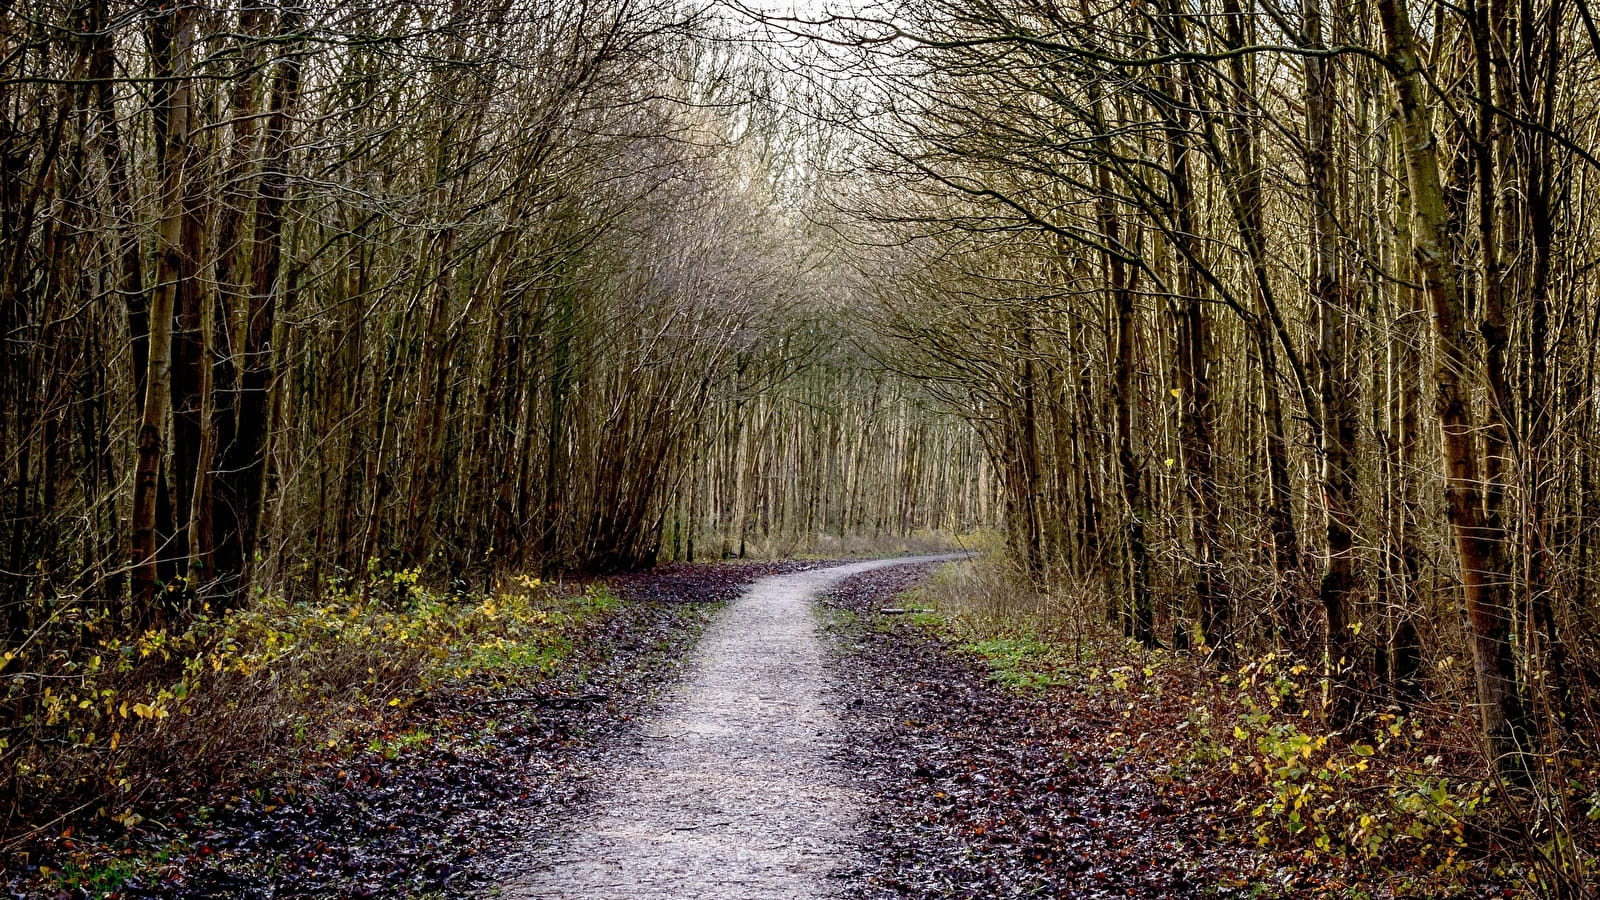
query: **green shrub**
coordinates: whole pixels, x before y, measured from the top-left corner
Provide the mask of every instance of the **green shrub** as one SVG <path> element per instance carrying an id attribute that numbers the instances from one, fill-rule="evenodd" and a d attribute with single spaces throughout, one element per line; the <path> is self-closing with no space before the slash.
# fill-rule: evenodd
<path id="1" fill-rule="evenodd" d="M 11 800 L 13 823 L 82 805 L 129 826 L 137 823 L 134 799 L 161 795 L 176 785 L 198 784 L 274 764 L 309 746 L 335 746 L 362 725 L 443 680 L 509 681 L 528 671 L 549 672 L 571 653 L 574 634 L 584 623 L 610 614 L 620 601 L 601 585 L 562 594 L 534 578 L 522 577 L 490 596 L 466 599 L 427 589 L 414 571 L 374 572 L 375 583 L 331 593 L 316 604 L 267 595 L 243 608 L 216 615 L 205 609 L 186 627 L 121 634 L 105 616 L 80 615 L 57 624 L 53 636 L 0 658 L 0 691 L 17 721 L 0 741 L 0 787 Z"/>

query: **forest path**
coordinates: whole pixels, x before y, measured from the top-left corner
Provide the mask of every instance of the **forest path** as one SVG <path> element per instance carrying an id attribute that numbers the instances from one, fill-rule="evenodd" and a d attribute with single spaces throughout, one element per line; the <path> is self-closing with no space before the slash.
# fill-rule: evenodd
<path id="1" fill-rule="evenodd" d="M 661 713 L 643 729 L 644 747 L 617 765 L 588 822 L 556 843 L 534 873 L 504 887 L 500 896 L 544 900 L 621 900 L 626 897 L 677 900 L 802 900 L 832 895 L 830 880 L 858 869 L 852 836 L 862 802 L 856 790 L 830 760 L 840 741 L 839 723 L 829 704 L 829 677 L 811 601 L 844 578 L 880 568 L 961 558 L 958 554 L 871 561 L 765 578 L 755 583 L 708 629 L 686 678 L 665 700 Z"/>

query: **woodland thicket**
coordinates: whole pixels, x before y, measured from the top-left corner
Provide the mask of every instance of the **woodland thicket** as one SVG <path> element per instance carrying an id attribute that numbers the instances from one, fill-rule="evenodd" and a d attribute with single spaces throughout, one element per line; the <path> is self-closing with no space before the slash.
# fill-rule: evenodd
<path id="1" fill-rule="evenodd" d="M 1036 582 L 1085 595 L 1130 638 L 1148 646 L 1201 650 L 1227 673 L 1272 653 L 1303 664 L 1325 732 L 1350 740 L 1432 703 L 1478 722 L 1480 769 L 1521 799 L 1525 836 L 1568 869 L 1544 890 L 1577 894 L 1589 887 L 1574 831 L 1595 815 L 1600 702 L 1600 375 L 1596 280 L 1596 75 L 1600 73 L 1600 31 L 1586 0 L 1094 2 L 931 0 L 832 22 L 832 73 L 871 71 L 872 81 L 840 79 L 859 118 L 863 242 L 875 245 L 880 318 L 910 368 L 975 417 L 1003 482 L 1011 553 Z"/>
<path id="2" fill-rule="evenodd" d="M 123 2 L 35 0 L 0 5 L 0 633 L 4 651 L 0 758 L 13 823 L 125 782 L 119 726 L 154 714 L 157 692 L 192 694 L 183 659 L 146 672 L 154 647 L 207 659 L 206 623 L 269 597 L 361 610 L 428 597 L 410 584 L 483 594 L 506 575 L 613 571 L 846 538 L 972 528 L 991 506 L 975 440 L 921 403 L 907 383 L 867 377 L 835 323 L 840 299 L 805 211 L 809 146 L 793 123 L 761 111 L 773 85 L 703 5 L 670 1 Z"/>
<path id="3" fill-rule="evenodd" d="M 1237 686 L 1242 672 L 1294 673 L 1270 714 L 1315 724 L 1321 745 L 1364 747 L 1402 721 L 1466 715 L 1476 734 L 1449 759 L 1493 789 L 1548 894 L 1591 890 L 1600 792 L 1600 300 L 1595 291 L 1600 24 L 1585 0 L 1305 0 L 1292 4 L 1238 0 L 921 0 L 767 21 L 764 62 L 715 6 L 659 0 L 136 3 L 39 0 L 0 6 L 0 603 L 5 616 L 7 747 L 100 739 L 38 713 L 107 633 L 136 637 L 266 597 L 372 596 L 364 584 L 488 582 L 512 572 L 598 571 L 815 545 L 817 536 L 954 531 L 1003 520 L 1009 555 L 1027 579 L 1143 646 L 1188 653 Z"/>

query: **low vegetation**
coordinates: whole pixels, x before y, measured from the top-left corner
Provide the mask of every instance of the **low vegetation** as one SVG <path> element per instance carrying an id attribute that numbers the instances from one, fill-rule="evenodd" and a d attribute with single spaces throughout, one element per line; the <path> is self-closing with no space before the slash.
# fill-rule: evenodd
<path id="1" fill-rule="evenodd" d="M 1152 779 L 1181 795 L 1221 797 L 1227 801 L 1213 823 L 1219 840 L 1251 842 L 1270 852 L 1275 865 L 1315 870 L 1349 896 L 1457 896 L 1500 883 L 1526 897 L 1542 897 L 1592 884 L 1600 838 L 1600 772 L 1592 760 L 1568 760 L 1567 792 L 1556 800 L 1574 814 L 1529 821 L 1516 813 L 1522 806 L 1495 802 L 1511 787 L 1489 779 L 1472 721 L 1459 715 L 1459 699 L 1442 693 L 1408 710 L 1376 710 L 1345 730 L 1328 727 L 1319 669 L 1287 653 L 1269 653 L 1220 666 L 1204 653 L 1141 648 L 1109 626 L 1085 634 L 1066 599 L 1036 593 L 996 558 L 947 566 L 932 581 L 902 598 L 913 620 L 988 666 L 995 681 L 1015 691 L 1042 693 L 1061 700 L 1060 717 L 1082 716 L 1082 706 L 1107 707 L 1122 724 L 1100 736 L 1118 755 L 1147 764 Z"/>
<path id="2" fill-rule="evenodd" d="M 487 685 L 552 672 L 572 650 L 574 633 L 613 613 L 618 600 L 604 585 L 556 586 L 525 575 L 481 594 L 452 593 L 425 586 L 414 571 L 376 572 L 369 583 L 330 592 L 315 604 L 266 595 L 244 608 L 218 614 L 203 611 L 182 628 L 152 629 L 131 636 L 94 620 L 60 622 L 63 632 L 83 636 L 81 647 L 46 641 L 6 653 L 3 683 L 7 707 L 28 711 L 0 737 L 0 774 L 10 849 L 67 817 L 75 822 L 113 821 L 128 828 L 229 781 L 263 777 L 313 750 L 365 745 L 390 757 L 429 737 L 422 729 L 393 734 L 385 722 L 438 684 L 468 681 Z"/>

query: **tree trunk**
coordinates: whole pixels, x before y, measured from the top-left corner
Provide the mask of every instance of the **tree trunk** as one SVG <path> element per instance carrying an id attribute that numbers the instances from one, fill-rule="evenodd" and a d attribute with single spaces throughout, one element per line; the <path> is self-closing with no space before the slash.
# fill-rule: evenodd
<path id="1" fill-rule="evenodd" d="M 1142 488 L 1141 467 L 1133 433 L 1134 378 L 1138 317 L 1122 249 L 1121 226 L 1111 194 L 1108 174 L 1102 166 L 1096 173 L 1103 192 L 1097 201 L 1100 226 L 1105 245 L 1104 262 L 1115 320 L 1114 373 L 1113 399 L 1119 483 L 1124 502 L 1126 577 L 1129 591 L 1127 613 L 1130 636 L 1145 646 L 1156 645 L 1153 599 L 1150 584 L 1150 565 L 1147 533 L 1148 508 Z"/>
<path id="2" fill-rule="evenodd" d="M 1163 79 L 1168 97 L 1163 125 L 1167 154 L 1170 200 L 1174 217 L 1169 239 L 1174 243 L 1176 340 L 1176 376 L 1184 481 L 1190 504 L 1190 536 L 1194 557 L 1193 580 L 1200 638 L 1219 662 L 1230 661 L 1232 653 L 1231 599 L 1223 571 L 1221 505 L 1215 478 L 1214 410 L 1210 367 L 1209 326 L 1201 294 L 1204 278 L 1198 270 L 1202 252 L 1195 238 L 1201 233 L 1188 144 L 1192 130 L 1188 110 L 1194 107 L 1191 88 L 1179 73 L 1168 73 Z M 1181 48 L 1186 42 L 1184 16 L 1188 13 L 1169 3 L 1170 19 L 1162 38 Z"/>
<path id="3" fill-rule="evenodd" d="M 217 571 L 229 581 L 227 596 L 236 603 L 249 582 L 258 546 L 266 480 L 267 450 L 276 367 L 272 338 L 275 333 L 283 251 L 284 205 L 286 200 L 290 126 L 300 92 L 301 68 L 296 45 L 302 14 L 298 9 L 285 4 L 280 14 L 278 33 L 287 41 L 272 88 L 263 139 L 262 163 L 252 232 L 249 239 L 248 299 L 239 358 L 237 395 L 233 398 L 235 431 L 225 449 L 219 488 L 225 499 L 227 523 L 218 525 Z"/>
<path id="4" fill-rule="evenodd" d="M 1327 60 L 1311 55 L 1305 58 L 1306 170 L 1311 192 L 1310 270 L 1308 276 L 1319 324 L 1319 353 L 1320 401 L 1323 412 L 1321 476 L 1326 515 L 1326 556 L 1318 597 L 1325 616 L 1325 665 L 1329 724 L 1343 730 L 1354 721 L 1360 654 L 1356 633 L 1360 620 L 1355 606 L 1356 442 L 1358 424 L 1355 412 L 1353 350 L 1349 337 L 1354 293 L 1345 281 L 1336 246 L 1339 236 L 1332 168 L 1334 141 L 1331 115 L 1338 92 L 1334 69 Z M 1305 46 L 1316 51 L 1324 47 L 1321 0 L 1305 0 L 1302 8 Z"/>
<path id="5" fill-rule="evenodd" d="M 136 621 L 153 624 L 164 617 L 157 603 L 158 557 L 163 552 L 157 532 L 161 472 L 171 414 L 173 319 L 177 296 L 184 282 L 193 278 L 183 257 L 186 183 L 191 165 L 191 54 L 194 41 L 193 7 L 180 5 L 151 23 L 151 43 L 155 66 L 165 80 L 156 87 L 158 106 L 157 134 L 161 211 L 157 234 L 157 272 L 149 306 L 149 362 L 137 442 L 134 498 L 130 528 L 132 539 L 132 612 Z"/>
<path id="6" fill-rule="evenodd" d="M 1471 407 L 1472 375 L 1480 369 L 1472 361 L 1459 272 L 1450 259 L 1444 193 L 1439 179 L 1437 141 L 1428 108 L 1425 83 L 1407 8 L 1398 0 L 1380 0 L 1378 6 L 1386 41 L 1389 66 L 1397 90 L 1413 209 L 1413 252 L 1434 319 L 1437 360 L 1434 379 L 1441 430 L 1441 453 L 1446 476 L 1446 508 L 1459 559 L 1485 748 L 1495 769 L 1513 782 L 1524 783 L 1530 779 L 1529 754 L 1537 751 L 1530 731 L 1522 687 L 1517 678 L 1511 645 L 1510 584 L 1502 538 L 1485 523 L 1482 466 L 1473 437 L 1477 427 Z"/>
<path id="7" fill-rule="evenodd" d="M 1227 133 L 1231 158 L 1225 160 L 1230 175 L 1226 183 L 1236 225 L 1249 260 L 1255 308 L 1244 323 L 1252 335 L 1261 368 L 1263 422 L 1265 429 L 1267 492 L 1266 517 L 1271 541 L 1274 591 L 1268 603 L 1282 641 L 1302 640 L 1309 632 L 1300 594 L 1301 548 L 1293 511 L 1293 487 L 1290 476 L 1290 448 L 1281 393 L 1276 338 L 1282 345 L 1314 435 L 1321 432 L 1320 410 L 1307 388 L 1301 364 L 1281 316 L 1269 272 L 1270 264 L 1263 221 L 1264 202 L 1259 154 L 1248 111 L 1255 105 L 1254 69 L 1242 53 L 1229 61 L 1228 118 Z M 1222 0 L 1227 47 L 1238 48 L 1249 44 L 1248 19 L 1236 0 Z"/>

